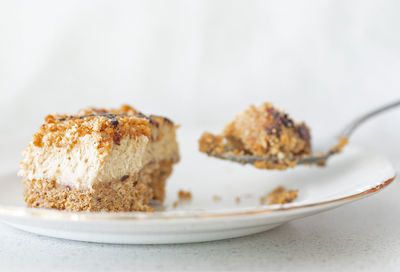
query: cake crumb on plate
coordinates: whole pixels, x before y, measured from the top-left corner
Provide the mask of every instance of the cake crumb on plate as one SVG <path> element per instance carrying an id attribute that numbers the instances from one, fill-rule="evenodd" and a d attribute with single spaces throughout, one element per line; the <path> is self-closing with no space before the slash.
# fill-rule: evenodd
<path id="1" fill-rule="evenodd" d="M 192 195 L 190 191 L 179 190 L 178 195 L 178 199 L 181 201 L 186 200 L 190 200 L 192 199 Z"/>
<path id="2" fill-rule="evenodd" d="M 192 199 L 192 195 L 190 191 L 179 190 L 177 193 L 178 199 L 172 203 L 172 207 L 174 208 L 178 207 L 178 205 L 184 202 L 190 201 Z"/>
<path id="3" fill-rule="evenodd" d="M 260 204 L 265 204 L 268 199 L 268 203 L 269 205 L 278 204 L 282 204 L 289 203 L 296 199 L 298 195 L 298 190 L 288 190 L 284 187 L 283 186 L 279 186 L 265 196 L 260 197 Z"/>

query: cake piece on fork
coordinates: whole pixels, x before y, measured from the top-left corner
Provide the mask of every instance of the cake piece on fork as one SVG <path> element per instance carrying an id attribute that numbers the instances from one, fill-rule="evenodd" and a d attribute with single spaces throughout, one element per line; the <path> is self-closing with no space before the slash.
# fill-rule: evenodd
<path id="1" fill-rule="evenodd" d="M 296 123 L 290 118 L 288 114 L 273 107 L 271 103 L 264 103 L 257 107 L 252 105 L 247 109 L 237 114 L 233 121 L 227 124 L 222 134 L 216 135 L 206 132 L 200 137 L 199 146 L 200 151 L 209 155 L 214 156 L 220 154 L 226 154 L 236 156 L 254 156 L 277 159 L 269 161 L 257 160 L 253 163 L 254 167 L 265 169 L 276 169 L 283 170 L 296 165 L 296 158 L 311 154 L 311 139 L 309 127 L 304 123 Z"/>
<path id="2" fill-rule="evenodd" d="M 152 199 L 164 201 L 166 180 L 171 174 L 173 165 L 179 161 L 179 155 L 175 132 L 177 126 L 167 118 L 156 116 L 146 116 L 126 105 L 118 109 L 110 110 L 92 108 L 79 111 L 76 115 L 50 115 L 46 117 L 44 123 L 33 137 L 25 151 L 19 175 L 23 177 L 24 189 L 24 199 L 29 207 L 51 208 L 63 210 L 78 211 L 152 211 L 149 203 Z"/>

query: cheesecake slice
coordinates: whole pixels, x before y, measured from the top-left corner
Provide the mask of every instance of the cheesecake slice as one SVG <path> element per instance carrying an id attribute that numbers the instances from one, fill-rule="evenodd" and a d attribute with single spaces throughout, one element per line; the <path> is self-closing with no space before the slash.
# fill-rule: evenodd
<path id="1" fill-rule="evenodd" d="M 108 110 L 92 108 L 79 111 L 76 115 L 50 115 L 46 117 L 43 124 L 23 153 L 24 158 L 20 165 L 19 175 L 23 177 L 24 189 L 24 199 L 29 207 L 36 207 L 75 211 L 152 211 L 149 203 L 152 199 L 164 201 L 166 180 L 171 174 L 173 165 L 179 161 L 178 145 L 175 132 L 177 126 L 167 118 L 156 116 L 145 116 L 133 108 L 125 105 L 118 109 Z"/>

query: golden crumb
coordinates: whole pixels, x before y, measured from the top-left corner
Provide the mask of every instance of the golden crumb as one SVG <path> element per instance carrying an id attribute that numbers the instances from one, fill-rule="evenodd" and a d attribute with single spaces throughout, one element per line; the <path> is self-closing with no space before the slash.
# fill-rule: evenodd
<path id="1" fill-rule="evenodd" d="M 339 142 L 336 146 L 332 147 L 329 151 L 333 153 L 337 153 L 341 152 L 344 147 L 348 144 L 348 138 L 344 137 L 340 137 Z"/>
<path id="2" fill-rule="evenodd" d="M 269 103 L 265 103 L 257 107 L 252 105 L 247 109 L 236 116 L 234 120 L 227 125 L 221 135 L 214 135 L 205 131 L 199 140 L 199 151 L 211 155 L 225 154 L 238 155 L 252 155 L 275 158 L 275 160 L 254 162 L 254 166 L 258 168 L 283 170 L 290 167 L 294 167 L 301 156 L 307 155 L 311 154 L 311 139 L 309 129 L 304 123 L 296 123 L 285 113 L 276 109 Z"/>
<path id="3" fill-rule="evenodd" d="M 178 199 L 181 201 L 185 201 L 190 200 L 192 199 L 192 195 L 190 191 L 179 190 L 178 195 Z"/>
<path id="4" fill-rule="evenodd" d="M 282 204 L 289 203 L 296 199 L 298 195 L 298 190 L 288 190 L 284 187 L 283 186 L 279 186 L 265 196 L 260 197 L 260 204 L 265 204 L 268 199 L 268 205 L 278 204 Z"/>
<path id="5" fill-rule="evenodd" d="M 241 201 L 241 198 L 240 197 L 237 197 L 236 196 L 235 201 L 238 205 Z"/>
<path id="6" fill-rule="evenodd" d="M 179 207 L 177 206 L 183 203 L 183 202 L 187 202 L 191 200 L 192 199 L 192 195 L 190 191 L 179 190 L 177 194 L 178 198 L 178 200 L 177 200 L 172 203 L 173 208 Z"/>

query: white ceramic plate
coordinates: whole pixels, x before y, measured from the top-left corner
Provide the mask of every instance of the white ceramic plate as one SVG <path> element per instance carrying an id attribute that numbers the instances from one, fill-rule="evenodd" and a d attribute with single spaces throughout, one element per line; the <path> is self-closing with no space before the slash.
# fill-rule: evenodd
<path id="1" fill-rule="evenodd" d="M 363 149 L 350 146 L 345 149 L 344 153 L 333 158 L 325 168 L 307 167 L 300 167 L 282 172 L 259 170 L 251 166 L 243 166 L 228 162 L 210 158 L 198 153 L 196 139 L 198 134 L 185 133 L 181 143 L 182 161 L 177 165 L 168 183 L 165 205 L 156 205 L 157 213 L 99 213 L 67 212 L 52 210 L 26 208 L 21 196 L 22 185 L 15 173 L 0 175 L 0 219 L 6 223 L 20 229 L 47 236 L 84 241 L 110 243 L 139 244 L 154 244 L 200 242 L 243 236 L 268 230 L 289 221 L 327 210 L 373 194 L 390 184 L 396 175 L 391 164 L 386 159 L 368 152 Z M 289 189 L 299 189 L 299 198 L 292 203 L 283 205 L 260 205 L 259 198 L 279 185 L 283 185 Z M 192 201 L 173 207 L 179 189 L 191 190 L 193 197 Z M 222 199 L 216 202 L 213 198 L 216 194 Z M 241 199 L 240 203 L 235 202 L 237 197 Z"/>

